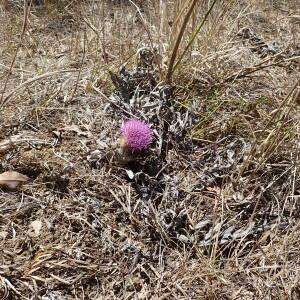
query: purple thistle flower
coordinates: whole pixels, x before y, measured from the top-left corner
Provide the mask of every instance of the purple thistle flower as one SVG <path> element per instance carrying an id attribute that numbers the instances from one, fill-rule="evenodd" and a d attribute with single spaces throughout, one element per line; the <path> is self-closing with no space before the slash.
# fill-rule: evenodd
<path id="1" fill-rule="evenodd" d="M 123 147 L 128 147 L 132 149 L 134 151 L 140 151 L 146 148 L 151 144 L 152 140 L 152 131 L 147 123 L 139 120 L 129 120 L 124 122 L 121 128 L 122 140 Z"/>

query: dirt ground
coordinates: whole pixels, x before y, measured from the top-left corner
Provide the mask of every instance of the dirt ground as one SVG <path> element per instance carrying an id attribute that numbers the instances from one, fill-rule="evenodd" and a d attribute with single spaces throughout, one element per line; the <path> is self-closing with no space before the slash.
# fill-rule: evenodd
<path id="1" fill-rule="evenodd" d="M 0 13 L 0 173 L 13 169 L 27 176 L 32 180 L 15 191 L 0 190 L 0 298 L 56 300 L 83 299 L 292 299 L 300 299 L 300 181 L 299 177 L 300 157 L 300 89 L 299 84 L 300 62 L 300 8 L 296 0 L 284 1 L 237 0 L 217 1 L 199 33 L 168 80 L 166 76 L 170 58 L 189 6 L 193 1 L 126 0 L 74 1 L 33 1 L 29 7 L 16 0 L 1 0 Z M 154 139 L 149 149 L 125 163 L 119 157 L 120 126 L 125 119 L 143 119 L 151 125 Z M 198 1 L 190 17 L 177 53 L 178 59 L 213 1 Z"/>

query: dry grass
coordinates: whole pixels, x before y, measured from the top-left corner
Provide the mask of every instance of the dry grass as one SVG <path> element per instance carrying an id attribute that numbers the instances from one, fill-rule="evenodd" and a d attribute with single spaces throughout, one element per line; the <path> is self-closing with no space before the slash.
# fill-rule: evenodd
<path id="1" fill-rule="evenodd" d="M 31 177 L 34 181 L 16 192 L 0 191 L 0 297 L 7 299 L 300 299 L 300 260 L 299 229 L 300 204 L 299 157 L 300 153 L 299 94 L 299 10 L 296 0 L 283 1 L 217 1 L 202 29 L 172 75 L 174 90 L 170 99 L 158 91 L 167 88 L 164 83 L 170 57 L 189 7 L 189 1 L 116 1 L 34 1 L 25 14 L 22 1 L 7 0 L 0 5 L 1 26 L 0 65 L 0 172 L 12 169 Z M 132 115 L 148 120 L 155 130 L 155 141 L 144 159 L 122 166 L 111 158 L 122 120 Z M 213 1 L 196 1 L 176 53 L 178 59 Z M 150 47 L 154 57 L 149 67 L 136 53 L 143 55 L 142 47 Z M 129 85 L 125 90 L 118 69 L 127 62 Z M 39 232 L 35 232 L 33 221 L 40 221 L 42 226 Z"/>

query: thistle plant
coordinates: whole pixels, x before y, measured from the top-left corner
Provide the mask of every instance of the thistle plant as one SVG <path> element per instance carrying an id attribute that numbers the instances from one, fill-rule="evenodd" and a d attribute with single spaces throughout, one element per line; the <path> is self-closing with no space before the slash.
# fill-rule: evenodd
<path id="1" fill-rule="evenodd" d="M 148 148 L 152 141 L 152 131 L 148 124 L 144 121 L 136 120 L 132 119 L 134 120 L 129 120 L 124 122 L 121 128 L 121 140 L 120 145 L 122 150 L 126 152 L 128 152 L 128 150 L 133 153 L 135 152 L 139 152 Z"/>

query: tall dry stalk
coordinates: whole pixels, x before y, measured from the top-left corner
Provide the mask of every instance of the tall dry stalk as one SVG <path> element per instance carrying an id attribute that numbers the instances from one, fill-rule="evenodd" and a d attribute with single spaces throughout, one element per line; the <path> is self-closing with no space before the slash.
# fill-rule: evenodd
<path id="1" fill-rule="evenodd" d="M 32 4 L 32 0 L 28 2 L 29 1 L 24 0 L 24 13 L 22 29 L 20 36 L 19 42 L 14 54 L 13 58 L 11 62 L 10 67 L 8 74 L 4 83 L 4 86 L 2 91 L 1 100 L 2 105 L 1 106 L 3 105 L 3 101 L 6 88 L 14 65 L 17 57 L 17 55 L 22 45 L 23 39 L 24 38 L 28 22 L 28 18 L 30 10 L 31 4 Z"/>
<path id="2" fill-rule="evenodd" d="M 168 68 L 165 80 L 168 83 L 170 83 L 172 78 L 173 70 L 173 66 L 174 66 L 178 51 L 179 47 L 185 31 L 187 25 L 189 21 L 193 11 L 195 7 L 198 2 L 198 0 L 193 0 L 193 1 L 188 10 L 185 16 L 179 32 L 176 39 L 175 44 L 173 48 L 172 53 L 168 67 Z"/>
<path id="3" fill-rule="evenodd" d="M 185 16 L 174 46 L 168 68 L 166 78 L 166 82 L 169 83 L 171 82 L 172 76 L 175 70 L 181 62 L 186 53 L 191 46 L 195 40 L 196 37 L 199 33 L 203 27 L 208 18 L 212 11 L 215 4 L 216 4 L 217 0 L 213 0 L 213 1 L 200 23 L 192 34 L 191 38 L 190 38 L 188 43 L 183 52 L 176 63 L 175 65 L 175 62 L 181 41 L 187 25 L 189 21 L 192 17 L 193 21 L 193 23 L 195 22 L 195 18 L 193 13 L 196 5 L 198 1 L 194 0 Z"/>
<path id="4" fill-rule="evenodd" d="M 173 68 L 172 72 L 174 72 L 182 60 L 184 56 L 195 40 L 196 37 L 199 33 L 203 27 L 206 21 L 211 13 L 213 8 L 217 1 L 218 0 L 214 0 L 209 8 L 200 24 L 198 25 L 196 29 L 193 33 L 188 43 L 183 52 L 179 58 L 177 62 Z"/>

